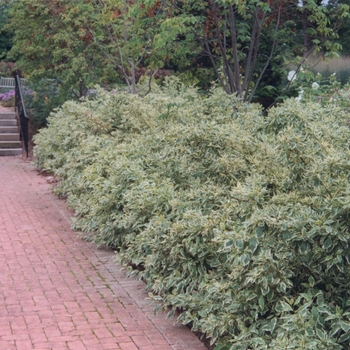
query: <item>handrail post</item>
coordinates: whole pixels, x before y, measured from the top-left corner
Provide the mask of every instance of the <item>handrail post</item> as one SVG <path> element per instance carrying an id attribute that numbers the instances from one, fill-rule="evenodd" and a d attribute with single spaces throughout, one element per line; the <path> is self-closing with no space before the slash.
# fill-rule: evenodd
<path id="1" fill-rule="evenodd" d="M 20 123 L 20 136 L 23 141 L 26 153 L 27 158 L 28 156 L 28 139 L 29 141 L 28 133 L 28 129 L 29 119 L 26 110 L 24 102 L 23 95 L 21 87 L 21 83 L 18 75 L 16 75 L 15 78 L 15 103 L 16 111 L 17 111 Z"/>

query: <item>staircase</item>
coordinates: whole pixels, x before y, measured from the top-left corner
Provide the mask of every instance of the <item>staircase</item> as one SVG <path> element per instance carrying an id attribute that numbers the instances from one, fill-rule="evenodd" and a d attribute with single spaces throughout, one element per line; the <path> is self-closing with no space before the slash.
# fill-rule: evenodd
<path id="1" fill-rule="evenodd" d="M 0 106 L 0 156 L 14 156 L 22 154 L 22 148 L 20 140 L 19 131 L 17 124 L 17 120 L 14 112 L 12 112 L 8 109 L 6 109 Z"/>

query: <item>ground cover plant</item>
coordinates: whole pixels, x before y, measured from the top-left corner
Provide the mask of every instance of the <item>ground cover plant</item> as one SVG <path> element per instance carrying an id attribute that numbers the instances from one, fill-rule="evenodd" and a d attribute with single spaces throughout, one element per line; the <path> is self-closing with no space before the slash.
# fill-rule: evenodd
<path id="1" fill-rule="evenodd" d="M 349 117 L 344 108 L 333 103 L 301 102 L 291 99 L 263 114 L 259 106 L 245 104 L 215 88 L 206 96 L 169 79 L 163 88 L 155 89 L 145 97 L 121 93 L 113 94 L 99 91 L 95 99 L 66 103 L 49 118 L 48 126 L 36 135 L 35 159 L 37 167 L 53 173 L 61 180 L 55 192 L 64 197 L 77 213 L 73 227 L 82 231 L 85 237 L 97 243 L 118 248 L 118 260 L 141 268 L 130 272 L 145 280 L 151 297 L 171 306 L 170 315 L 179 311 L 179 320 L 211 338 L 217 349 L 350 349 L 349 248 L 350 186 Z"/>

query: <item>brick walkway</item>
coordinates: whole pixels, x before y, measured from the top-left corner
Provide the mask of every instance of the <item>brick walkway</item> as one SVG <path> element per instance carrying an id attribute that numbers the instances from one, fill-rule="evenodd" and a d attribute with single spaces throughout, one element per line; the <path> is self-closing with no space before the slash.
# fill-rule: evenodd
<path id="1" fill-rule="evenodd" d="M 109 349 L 134 350 L 206 350 L 203 344 L 185 327 L 173 324 L 174 320 L 166 320 L 164 314 L 153 315 L 154 305 L 150 307 L 142 283 L 130 278 L 125 279 L 125 271 L 120 271 L 120 266 L 115 265 L 113 252 L 95 247 L 83 241 L 70 229 L 69 218 L 71 214 L 66 208 L 65 202 L 55 197 L 51 192 L 51 188 L 43 176 L 38 175 L 29 163 L 18 157 L 0 157 L 0 350 L 54 349 L 59 350 L 67 349 L 74 350 L 105 350 Z"/>

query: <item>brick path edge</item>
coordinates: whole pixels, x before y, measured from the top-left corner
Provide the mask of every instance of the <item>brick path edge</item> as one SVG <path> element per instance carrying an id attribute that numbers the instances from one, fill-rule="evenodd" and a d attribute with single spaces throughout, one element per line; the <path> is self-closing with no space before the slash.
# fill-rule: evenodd
<path id="1" fill-rule="evenodd" d="M 31 349 L 52 350 L 206 350 L 206 348 L 187 327 L 175 323 L 175 318 L 167 319 L 163 313 L 153 314 L 154 305 L 150 306 L 143 283 L 133 278 L 125 278 L 125 271 L 114 262 L 114 251 L 98 248 L 80 239 L 70 226 L 71 212 L 66 208 L 66 204 L 52 193 L 51 185 L 27 162 L 20 157 L 0 157 L 0 350 L 27 350 Z"/>

